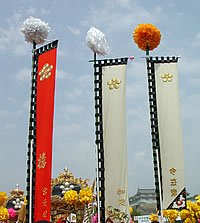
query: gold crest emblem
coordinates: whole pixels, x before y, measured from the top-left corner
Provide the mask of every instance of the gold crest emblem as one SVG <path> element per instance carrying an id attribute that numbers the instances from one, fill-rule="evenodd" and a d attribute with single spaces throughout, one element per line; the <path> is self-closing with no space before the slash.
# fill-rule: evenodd
<path id="1" fill-rule="evenodd" d="M 41 81 L 42 81 L 49 78 L 51 76 L 51 72 L 49 72 L 53 69 L 53 65 L 49 65 L 47 62 L 39 72 L 40 80 Z"/>
<path id="2" fill-rule="evenodd" d="M 168 73 L 167 71 L 166 73 L 161 76 L 163 80 L 163 82 L 171 82 L 172 81 L 173 75 Z"/>
<path id="3" fill-rule="evenodd" d="M 113 90 L 114 88 L 117 89 L 120 87 L 121 80 L 118 79 L 114 77 L 112 79 L 107 82 L 107 86 L 108 85 L 110 90 Z"/>

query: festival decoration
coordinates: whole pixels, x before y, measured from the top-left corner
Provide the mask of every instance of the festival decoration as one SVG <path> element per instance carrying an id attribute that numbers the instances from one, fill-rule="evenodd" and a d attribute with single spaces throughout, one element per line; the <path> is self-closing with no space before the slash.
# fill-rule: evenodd
<path id="1" fill-rule="evenodd" d="M 133 211 L 133 209 L 130 205 L 129 207 L 130 215 L 132 215 Z"/>
<path id="2" fill-rule="evenodd" d="M 13 208 L 9 208 L 8 211 L 9 215 L 9 219 L 14 218 L 16 215 L 16 213 L 14 209 Z"/>
<path id="3" fill-rule="evenodd" d="M 135 42 L 141 50 L 147 51 L 147 55 L 148 53 L 148 51 L 151 50 L 155 49 L 159 44 L 160 43 L 161 35 L 159 29 L 157 29 L 154 25 L 150 24 L 139 24 L 139 26 L 134 29 L 133 38 Z"/>
<path id="4" fill-rule="evenodd" d="M 153 156 L 154 169 L 156 193 L 157 207 L 161 214 L 161 221 L 163 217 L 163 209 L 176 209 L 180 210 L 184 208 L 186 204 L 186 197 L 184 177 L 184 167 L 183 148 L 182 137 L 181 120 L 180 107 L 178 83 L 178 74 L 177 67 L 178 57 L 149 57 L 149 50 L 153 50 L 159 45 L 161 37 L 160 31 L 156 27 L 151 24 L 139 24 L 139 26 L 135 28 L 133 35 L 133 39 L 140 49 L 146 51 L 146 56 L 148 76 L 149 100 L 150 111 L 151 129 L 152 138 Z"/>
<path id="5" fill-rule="evenodd" d="M 77 202 L 78 200 L 78 196 L 77 191 L 73 190 L 69 190 L 71 191 L 66 191 L 64 195 L 64 198 L 67 203 L 67 204 L 71 205 Z"/>
<path id="6" fill-rule="evenodd" d="M 2 206 L 1 205 L 0 212 L 0 222 L 6 222 L 9 218 L 9 216 L 8 209 Z"/>
<path id="7" fill-rule="evenodd" d="M 21 32 L 25 35 L 25 40 L 33 44 L 33 57 L 32 76 L 31 97 L 30 108 L 29 131 L 28 141 L 27 182 L 27 218 L 29 222 L 46 221 L 50 221 L 51 188 L 51 177 L 52 155 L 53 118 L 54 108 L 55 75 L 56 67 L 56 59 L 58 39 L 40 48 L 36 49 L 36 45 L 44 43 L 46 40 L 50 29 L 48 24 L 36 18 L 31 17 L 25 20 L 21 28 Z"/>
<path id="8" fill-rule="evenodd" d="M 105 35 L 99 30 L 93 27 L 92 27 L 88 30 L 86 38 L 86 42 L 89 48 L 93 51 L 94 55 L 94 72 L 95 74 L 97 70 L 96 63 L 96 58 L 97 54 L 101 56 L 109 53 L 109 48 L 107 43 L 105 39 Z M 101 203 L 100 200 L 100 183 L 102 188 L 104 188 L 104 179 L 101 179 L 102 182 L 98 182 L 100 178 L 98 173 L 103 171 L 99 170 L 99 156 L 100 144 L 96 143 L 97 145 L 95 152 L 96 152 L 96 175 L 97 183 L 96 181 L 97 201 L 97 221 L 100 222 L 100 207 L 101 205 L 101 214 L 102 212 L 101 216 L 101 221 L 105 221 L 105 206 L 102 201 Z M 99 109 L 98 108 L 98 103 L 99 103 L 97 91 L 95 91 L 95 113 L 97 113 Z M 99 136 L 98 132 L 100 126 L 96 125 L 96 142 L 98 141 Z M 97 82 L 98 82 L 97 76 L 94 75 L 94 80 L 95 90 L 98 86 Z M 98 122 L 99 118 L 100 117 L 96 116 L 96 123 Z"/>
<path id="9" fill-rule="evenodd" d="M 35 182 L 35 192 L 34 194 L 35 198 L 33 203 L 35 208 L 34 209 L 34 220 L 35 222 L 43 220 L 50 221 L 51 192 L 51 180 L 52 158 L 52 148 L 53 126 L 54 103 L 55 81 L 56 62 L 57 46 L 58 42 L 57 40 L 53 42 L 36 50 L 34 53 L 36 58 L 36 63 L 37 67 L 36 71 L 37 79 L 37 86 L 36 109 L 36 154 L 35 159 L 36 163 Z"/>
<path id="10" fill-rule="evenodd" d="M 66 218 L 70 216 L 70 214 L 75 214 L 76 216 L 77 222 L 83 222 L 84 216 L 84 215 L 88 209 L 89 213 L 88 219 L 93 217 L 93 210 L 90 209 L 91 206 L 93 209 L 93 205 L 95 202 L 95 197 L 94 193 L 95 181 L 92 186 L 89 187 L 89 181 L 88 179 L 84 180 L 81 178 L 75 178 L 73 174 L 69 172 L 68 168 L 64 168 L 64 173 L 59 174 L 57 178 L 56 179 L 52 179 L 51 183 L 52 187 L 51 208 L 51 216 L 52 222 L 57 222 L 60 217 L 61 222 L 64 219 L 68 219 Z M 66 184 L 68 189 L 69 188 L 73 186 L 73 190 L 65 191 L 64 195 L 63 197 L 63 192 L 66 188 Z M 87 222 L 89 221 L 84 221 Z"/>
<path id="11" fill-rule="evenodd" d="M 171 210 L 164 210 L 163 212 L 163 216 L 167 219 L 169 219 L 167 220 L 171 223 L 174 223 L 179 215 L 179 212 L 178 211 L 174 209 L 169 209 Z"/>
<path id="12" fill-rule="evenodd" d="M 5 205 L 7 201 L 7 197 L 8 199 L 6 192 L 0 192 L 0 206 Z"/>
<path id="13" fill-rule="evenodd" d="M 17 211 L 21 208 L 22 204 L 25 204 L 26 200 L 26 196 L 24 195 L 24 191 L 19 189 L 19 185 L 17 184 L 16 183 L 16 187 L 15 189 L 10 191 L 10 196 L 8 198 L 7 206 L 6 206 L 7 208 L 12 210 L 13 208 L 16 212 Z"/>
<path id="14" fill-rule="evenodd" d="M 158 222 L 158 218 L 157 214 L 152 213 L 149 218 L 151 222 Z"/>
<path id="15" fill-rule="evenodd" d="M 198 201 L 200 196 L 199 195 L 195 198 L 197 199 L 196 203 L 194 203 L 189 200 L 187 202 L 186 208 L 181 210 L 181 211 L 174 209 L 163 210 L 163 215 L 165 219 L 165 221 L 172 223 L 176 222 L 176 221 L 180 215 L 181 220 L 185 223 L 194 223 L 198 221 L 199 223 L 200 215 L 200 205 L 198 205 L 197 201 Z M 158 220 L 158 216 L 159 215 L 151 213 L 153 214 L 150 217 L 150 221 L 153 222 L 157 222 Z"/>
<path id="16" fill-rule="evenodd" d="M 106 208 L 108 217 L 107 220 L 109 222 L 120 222 L 118 223 L 124 222 L 128 222 L 128 214 L 125 213 L 116 208 L 111 207 L 113 206 L 109 206 Z"/>
<path id="17" fill-rule="evenodd" d="M 79 195 L 79 199 L 81 203 L 86 204 L 91 203 L 93 200 L 93 194 L 91 190 L 91 188 L 90 190 L 87 186 L 87 188 L 83 189 L 80 190 Z"/>
<path id="18" fill-rule="evenodd" d="M 128 186 L 127 163 L 126 140 L 126 91 L 126 67 L 128 58 L 121 58 L 119 59 L 114 59 L 98 60 L 94 61 L 94 75 L 95 79 L 94 81 L 95 85 L 94 89 L 95 93 L 95 115 L 96 119 L 95 123 L 96 127 L 96 134 L 97 156 L 97 164 L 98 168 L 97 179 L 100 185 L 99 190 L 101 193 L 101 198 L 100 196 L 98 206 L 101 210 L 97 212 L 101 214 L 101 221 L 104 222 L 109 218 L 111 218 L 106 211 L 106 208 L 111 206 L 115 209 L 117 209 L 127 215 L 128 221 L 130 220 L 129 204 L 128 199 Z M 118 174 L 113 175 L 113 171 Z M 120 156 L 120 160 L 116 158 Z M 114 157 L 112 153 L 116 154 Z M 121 178 L 123 175 L 123 181 Z"/>
<path id="19" fill-rule="evenodd" d="M 86 38 L 86 42 L 89 48 L 95 53 L 99 55 L 104 56 L 108 54 L 109 52 L 109 47 L 105 38 L 105 35 L 99 30 L 94 27 L 92 27 L 88 30 Z"/>
<path id="20" fill-rule="evenodd" d="M 200 206 L 200 195 L 199 195 L 195 197 L 195 199 L 196 201 L 197 199 L 196 204 Z"/>
<path id="21" fill-rule="evenodd" d="M 97 212 L 94 217 L 91 219 L 91 223 L 97 223 Z"/>
<path id="22" fill-rule="evenodd" d="M 186 204 L 186 198 L 184 176 L 184 166 L 183 147 L 182 138 L 181 119 L 179 95 L 178 82 L 178 74 L 177 67 L 178 57 L 165 57 L 158 58 L 148 57 L 147 62 L 149 94 L 150 114 L 152 133 L 152 143 L 154 160 L 155 180 L 157 202 L 157 206 L 160 211 L 161 207 L 160 204 L 162 203 L 163 209 L 176 209 L 180 210 L 184 208 Z M 172 80 L 162 81 L 165 74 Z M 162 196 L 162 201 L 159 201 Z"/>
<path id="23" fill-rule="evenodd" d="M 37 18 L 35 18 L 31 16 L 32 17 L 27 18 L 24 22 L 20 30 L 25 36 L 25 40 L 28 42 L 33 44 L 35 41 L 36 45 L 41 44 L 43 44 L 46 40 L 50 31 L 50 26 L 49 28 L 48 23 L 46 23 Z"/>

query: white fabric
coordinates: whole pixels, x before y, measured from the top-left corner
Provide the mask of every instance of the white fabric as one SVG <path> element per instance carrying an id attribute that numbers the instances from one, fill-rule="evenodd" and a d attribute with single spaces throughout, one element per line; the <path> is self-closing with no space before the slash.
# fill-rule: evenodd
<path id="1" fill-rule="evenodd" d="M 108 54 L 109 52 L 109 47 L 105 38 L 104 32 L 103 34 L 100 30 L 99 30 L 94 27 L 92 27 L 88 30 L 86 38 L 86 42 L 88 46 L 93 52 L 98 54 L 99 55 L 104 56 Z"/>
<path id="2" fill-rule="evenodd" d="M 105 207 L 111 206 L 119 209 L 127 214 L 130 219 L 129 207 L 128 192 L 128 178 L 127 155 L 126 130 L 126 65 L 115 65 L 111 66 L 106 66 L 102 67 L 103 93 L 103 113 L 104 145 L 105 171 Z M 111 91 L 109 88 L 108 82 L 111 81 L 113 77 L 121 81 L 118 89 L 113 88 Z"/>
<path id="3" fill-rule="evenodd" d="M 28 42 L 33 43 L 34 40 L 37 45 L 40 44 L 44 43 L 48 36 L 49 31 L 50 33 L 50 28 L 47 23 L 44 22 L 39 19 L 35 18 L 31 16 L 25 20 L 20 30 L 25 36 L 25 40 Z"/>
<path id="4" fill-rule="evenodd" d="M 171 195 L 177 190 L 177 195 L 185 188 L 184 171 L 184 159 L 182 138 L 181 117 L 180 107 L 179 92 L 178 82 L 177 63 L 160 63 L 155 65 L 156 92 L 157 100 L 158 121 L 159 129 L 160 146 L 161 158 L 161 166 L 163 197 L 163 209 L 166 209 L 173 201 L 177 196 Z M 171 82 L 165 81 L 164 83 L 162 75 L 164 75 L 167 73 L 173 75 Z M 172 173 L 169 172 L 172 167 L 176 170 Z"/>

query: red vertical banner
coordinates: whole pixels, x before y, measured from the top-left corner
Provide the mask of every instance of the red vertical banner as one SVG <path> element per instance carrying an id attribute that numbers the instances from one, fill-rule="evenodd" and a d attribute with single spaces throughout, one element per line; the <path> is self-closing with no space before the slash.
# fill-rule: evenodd
<path id="1" fill-rule="evenodd" d="M 36 126 L 36 164 L 35 187 L 34 212 L 34 217 L 33 222 L 44 221 L 50 222 L 51 194 L 51 182 L 52 160 L 52 147 L 53 127 L 54 105 L 55 82 L 56 62 L 56 58 L 57 48 L 55 48 L 46 52 L 45 52 L 38 56 L 37 82 L 37 88 L 36 111 L 37 115 Z"/>

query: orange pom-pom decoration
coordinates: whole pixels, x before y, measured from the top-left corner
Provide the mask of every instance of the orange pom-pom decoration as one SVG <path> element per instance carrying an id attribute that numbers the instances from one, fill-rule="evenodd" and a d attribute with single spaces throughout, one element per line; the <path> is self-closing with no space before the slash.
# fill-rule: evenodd
<path id="1" fill-rule="evenodd" d="M 137 27 L 134 29 L 133 38 L 135 42 L 138 46 L 141 49 L 145 51 L 146 51 L 148 45 L 148 49 L 151 50 L 155 49 L 159 44 L 160 43 L 161 35 L 160 30 L 153 25 L 151 24 L 139 24 L 139 27 Z"/>

